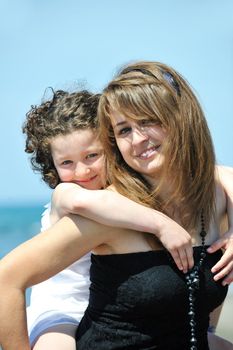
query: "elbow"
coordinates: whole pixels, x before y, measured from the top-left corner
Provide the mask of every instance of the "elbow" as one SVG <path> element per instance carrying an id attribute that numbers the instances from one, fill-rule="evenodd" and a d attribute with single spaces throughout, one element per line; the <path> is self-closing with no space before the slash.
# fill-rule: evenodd
<path id="1" fill-rule="evenodd" d="M 19 289 L 23 291 L 25 291 L 27 287 L 23 285 L 23 279 L 20 279 L 20 275 L 17 270 L 14 267 L 3 259 L 0 263 L 0 294 L 2 295 L 3 293 L 7 295 L 7 293 L 14 289 Z"/>
<path id="2" fill-rule="evenodd" d="M 1 260 L 0 265 L 0 287 L 3 287 L 5 283 L 7 283 L 10 278 L 11 280 L 11 275 L 9 270 L 7 264 L 5 264 L 4 260 L 5 259 Z"/>
<path id="3" fill-rule="evenodd" d="M 4 267 L 5 266 L 0 266 L 0 300 L 4 300 L 7 295 L 11 294 L 11 289 L 12 291 L 13 285 L 11 279 L 11 278 L 8 274 Z"/>

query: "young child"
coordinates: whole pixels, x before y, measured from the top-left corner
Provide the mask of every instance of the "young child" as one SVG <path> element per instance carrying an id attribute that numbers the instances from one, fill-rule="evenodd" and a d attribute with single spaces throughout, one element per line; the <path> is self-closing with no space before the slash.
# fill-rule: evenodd
<path id="1" fill-rule="evenodd" d="M 133 228 L 137 230 L 154 233 L 159 237 L 163 237 L 163 243 L 172 254 L 179 268 L 185 271 L 192 266 L 193 262 L 191 243 L 188 233 L 181 227 L 163 214 L 135 203 L 115 192 L 100 189 L 104 188 L 106 181 L 104 171 L 104 152 L 98 137 L 97 126 L 97 108 L 99 95 L 94 95 L 86 91 L 70 93 L 60 90 L 54 92 L 52 99 L 32 108 L 27 114 L 27 118 L 22 131 L 26 134 L 26 152 L 31 153 L 31 162 L 34 170 L 41 172 L 43 180 L 52 188 L 56 188 L 53 194 L 53 201 L 54 205 L 51 210 L 49 205 L 42 218 L 42 230 L 46 229 L 67 213 L 78 213 L 105 224 L 113 226 Z M 86 254 L 83 258 L 55 276 L 42 283 L 32 287 L 31 302 L 27 310 L 28 316 L 28 325 L 31 343 L 35 350 L 53 348 L 58 350 L 67 349 L 75 349 L 74 335 L 77 325 L 85 310 L 88 303 L 90 254 Z M 168 232 L 178 232 L 180 238 L 174 243 Z M 186 254 L 188 258 L 181 261 L 179 257 Z"/>
<path id="2" fill-rule="evenodd" d="M 68 93 L 64 91 L 55 91 L 52 99 L 32 108 L 28 113 L 23 130 L 27 136 L 26 143 L 26 152 L 32 153 L 31 161 L 34 169 L 41 172 L 43 180 L 52 188 L 62 182 L 53 193 L 53 206 L 45 211 L 42 221 L 42 230 L 46 229 L 60 218 L 68 213 L 78 213 L 105 224 L 131 228 L 156 233 L 160 230 L 162 235 L 162 224 L 168 232 L 176 230 L 186 240 L 187 252 L 189 248 L 189 262 L 176 260 L 179 267 L 186 272 L 187 266 L 192 267 L 192 255 L 185 231 L 173 221 L 161 214 L 150 209 L 139 205 L 114 192 L 106 191 L 96 191 L 90 192 L 86 190 L 99 190 L 105 187 L 104 160 L 103 149 L 98 138 L 96 113 L 99 95 L 93 95 L 86 91 L 82 91 L 75 93 Z M 87 305 L 88 298 L 90 255 L 86 254 L 83 258 L 55 276 L 33 287 L 31 295 L 31 303 L 28 309 L 28 322 L 30 338 L 35 350 L 51 348 L 61 349 L 75 349 L 74 333 Z"/>

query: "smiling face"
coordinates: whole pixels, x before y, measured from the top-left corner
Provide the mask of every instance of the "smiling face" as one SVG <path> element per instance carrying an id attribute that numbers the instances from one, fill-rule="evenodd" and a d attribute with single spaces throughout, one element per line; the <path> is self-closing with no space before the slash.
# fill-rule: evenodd
<path id="1" fill-rule="evenodd" d="M 96 134 L 90 129 L 80 129 L 65 135 L 60 135 L 53 138 L 51 142 L 51 152 L 55 167 L 62 182 L 73 182 L 87 189 L 101 189 L 104 184 L 104 157 L 103 148 Z"/>
<path id="2" fill-rule="evenodd" d="M 173 205 L 179 203 L 179 208 L 184 219 L 182 223 L 185 228 L 192 229 L 200 223 L 200 216 L 203 212 L 207 224 L 214 211 L 214 166 L 215 160 L 214 151 L 210 134 L 202 109 L 196 97 L 183 77 L 171 67 L 158 62 L 140 61 L 124 67 L 119 73 L 104 89 L 98 105 L 98 116 L 102 143 L 105 151 L 108 170 L 108 178 L 118 191 L 136 201 L 165 212 L 170 211 Z M 142 117 L 148 121 L 153 120 L 160 124 L 142 126 Z"/>
<path id="3" fill-rule="evenodd" d="M 115 139 L 120 152 L 126 163 L 132 168 L 140 173 L 150 182 L 151 182 L 159 176 L 161 168 L 164 163 L 165 158 L 163 152 L 163 148 L 162 146 L 166 137 L 166 131 L 157 123 L 147 119 L 138 120 L 134 120 L 124 116 L 123 114 L 114 110 L 112 112 L 110 117 L 114 132 Z"/>

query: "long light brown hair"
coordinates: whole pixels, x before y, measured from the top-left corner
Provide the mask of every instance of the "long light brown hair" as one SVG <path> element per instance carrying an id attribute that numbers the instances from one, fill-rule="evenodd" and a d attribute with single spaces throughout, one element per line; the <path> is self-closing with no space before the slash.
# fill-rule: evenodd
<path id="1" fill-rule="evenodd" d="M 215 192 L 214 179 L 214 172 L 215 158 L 213 146 L 209 130 L 201 106 L 188 84 L 180 74 L 166 65 L 156 62 L 138 62 L 124 67 L 115 78 L 105 88 L 99 102 L 98 113 L 101 139 L 106 153 L 108 179 L 120 193 L 138 202 L 162 211 L 172 216 L 171 212 L 178 211 L 182 224 L 188 229 L 195 228 L 200 221 L 200 216 L 203 211 L 207 228 L 214 210 L 214 196 Z M 158 122 L 167 130 L 167 137 L 163 149 L 165 160 L 160 181 L 156 188 L 152 188 L 142 175 L 129 167 L 124 160 L 117 146 L 110 118 L 113 109 L 132 119 L 137 120 L 148 118 L 150 120 Z M 161 196 L 163 189 L 167 187 L 167 180 L 172 190 L 168 199 L 163 200 Z"/>

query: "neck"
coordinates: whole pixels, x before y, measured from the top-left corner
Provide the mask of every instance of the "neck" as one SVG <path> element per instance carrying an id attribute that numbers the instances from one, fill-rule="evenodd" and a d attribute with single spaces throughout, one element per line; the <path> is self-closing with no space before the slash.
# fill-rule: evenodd
<path id="1" fill-rule="evenodd" d="M 170 198 L 173 191 L 172 188 L 171 182 L 168 178 L 165 180 L 161 181 L 161 179 L 164 179 L 165 175 L 165 174 L 160 172 L 159 175 L 157 172 L 155 176 L 143 175 L 144 177 L 150 185 L 153 191 L 159 190 L 159 197 L 160 197 L 162 201 L 166 201 Z"/>

